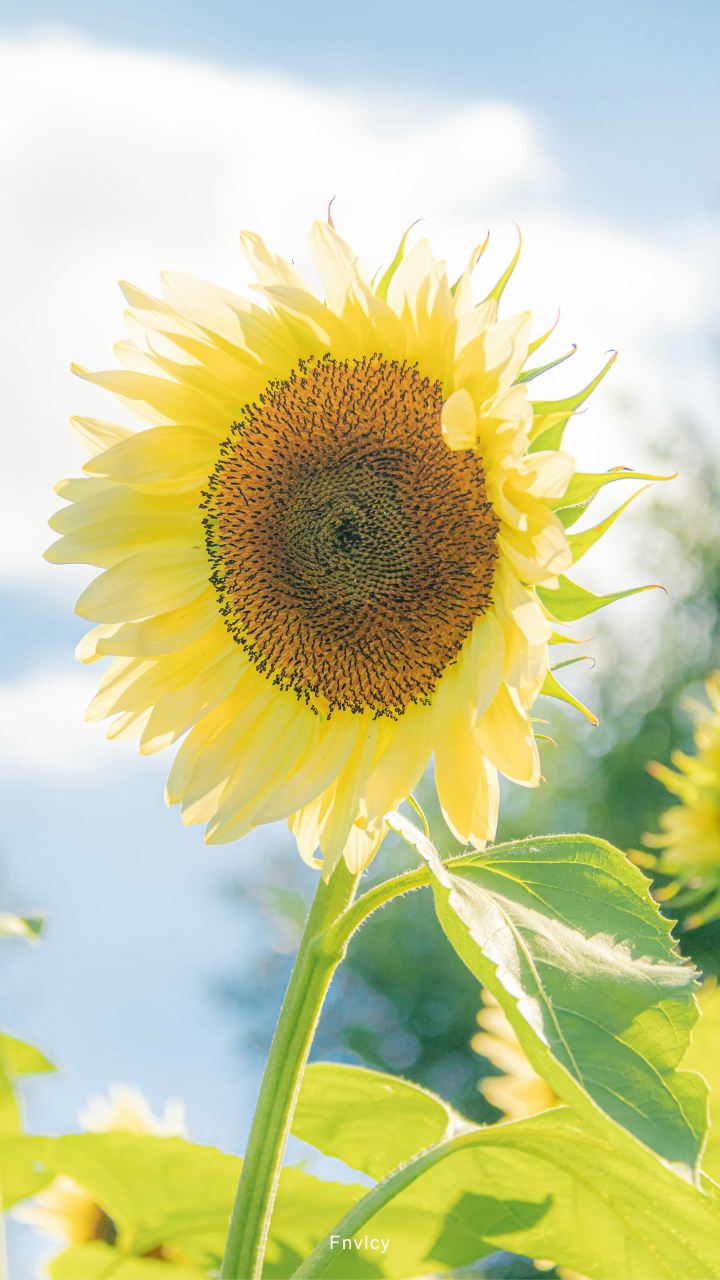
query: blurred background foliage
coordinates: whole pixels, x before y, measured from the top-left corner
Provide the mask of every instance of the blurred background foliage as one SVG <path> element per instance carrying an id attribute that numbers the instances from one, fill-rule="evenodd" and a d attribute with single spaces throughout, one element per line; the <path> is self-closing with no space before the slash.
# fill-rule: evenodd
<path id="1" fill-rule="evenodd" d="M 606 621 L 594 625 L 600 660 L 582 693 L 599 717 L 600 728 L 593 728 L 581 715 L 545 697 L 538 700 L 535 713 L 550 722 L 543 730 L 558 744 L 541 743 L 545 784 L 532 791 L 509 784 L 504 787 L 498 841 L 554 832 L 587 831 L 624 850 L 641 847 L 643 833 L 658 830 L 658 816 L 675 801 L 646 768 L 651 759 L 667 764 L 676 747 L 693 754 L 692 720 L 681 704 L 689 693 L 704 700 L 703 679 L 720 664 L 720 476 L 698 433 L 688 427 L 679 432 L 683 478 L 678 495 L 659 493 L 641 511 L 641 561 L 650 581 L 667 582 L 673 566 L 681 566 L 652 653 L 635 653 L 632 637 Z M 477 983 L 456 956 L 436 922 L 430 893 L 422 889 L 377 911 L 352 939 L 345 964 L 333 983 L 313 1052 L 313 1058 L 351 1061 L 398 1074 L 433 1089 L 473 1120 L 489 1122 L 501 1116 L 479 1090 L 481 1080 L 500 1071 L 471 1049 L 480 1003 Z M 259 1056 L 267 1052 L 302 922 L 303 902 L 313 890 L 305 870 L 296 859 L 268 865 L 264 885 L 236 884 L 230 891 L 241 913 L 265 910 L 276 920 L 274 949 L 260 956 L 251 980 L 224 985 L 220 996 L 238 1009 Z M 675 932 L 681 948 L 707 974 L 717 974 L 720 963 L 720 921 L 686 932 L 680 917 Z M 431 775 L 427 775 L 416 792 L 430 822 L 433 838 L 444 856 L 460 849 L 442 820 Z M 415 855 L 390 835 L 370 869 L 366 886 L 417 864 Z M 672 903 L 662 909 L 673 920 Z"/>

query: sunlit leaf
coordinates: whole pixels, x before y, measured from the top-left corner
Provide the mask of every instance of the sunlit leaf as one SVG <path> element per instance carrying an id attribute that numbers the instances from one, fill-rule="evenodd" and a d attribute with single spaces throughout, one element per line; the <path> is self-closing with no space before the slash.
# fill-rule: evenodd
<path id="1" fill-rule="evenodd" d="M 537 402 L 533 402 L 533 425 L 530 435 L 531 442 L 530 451 L 560 449 L 565 428 L 570 418 L 584 402 L 607 373 L 617 356 L 616 351 L 599 373 L 588 385 L 572 396 L 557 400 Z"/>
<path id="2" fill-rule="evenodd" d="M 44 915 L 37 915 L 22 917 L 12 913 L 0 913 L 0 937 L 23 937 L 32 942 L 37 941 L 42 931 L 45 921 Z"/>
<path id="3" fill-rule="evenodd" d="M 20 1118 L 15 1088 L 18 1080 L 27 1075 L 55 1071 L 54 1065 L 33 1045 L 0 1032 L 0 1138 L 20 1133 Z"/>
<path id="4" fill-rule="evenodd" d="M 559 357 L 542 366 L 527 370 L 518 375 L 513 385 L 516 385 L 528 382 L 562 363 L 574 355 L 577 349 L 577 344 L 573 344 L 571 350 Z"/>
<path id="5" fill-rule="evenodd" d="M 458 954 L 500 1003 L 536 1072 L 589 1123 L 598 1123 L 598 1108 L 614 1121 L 612 1142 L 621 1143 L 619 1124 L 670 1163 L 694 1172 L 707 1125 L 707 1088 L 699 1075 L 678 1069 L 697 1017 L 694 971 L 677 958 L 667 924 L 650 898 L 647 882 L 622 854 L 604 842 L 587 836 L 552 836 L 505 845 L 471 857 L 453 874 L 443 868 L 433 884 L 439 920 Z"/>
<path id="6" fill-rule="evenodd" d="M 683 1068 L 699 1072 L 706 1080 L 710 1088 L 710 1128 L 702 1158 L 703 1169 L 715 1182 L 720 1183 L 720 986 L 702 992 L 699 997 L 701 1016 L 693 1031 L 692 1042 L 683 1061 Z"/>
<path id="7" fill-rule="evenodd" d="M 91 1241 L 70 1248 L 57 1255 L 45 1269 L 52 1280 L 127 1280 L 205 1280 L 208 1271 L 197 1268 L 188 1268 L 178 1264 L 154 1258 L 125 1254 L 101 1241 Z"/>
<path id="8" fill-rule="evenodd" d="M 221 1265 L 229 1218 L 242 1162 L 238 1158 L 176 1138 L 163 1138 L 118 1132 L 73 1134 L 56 1139 L 26 1136 L 0 1143 L 0 1176 L 5 1207 L 34 1192 L 56 1175 L 65 1174 L 83 1186 L 114 1223 L 119 1233 L 114 1258 L 129 1254 L 139 1257 L 163 1245 L 173 1245 L 203 1270 Z"/>
<path id="9" fill-rule="evenodd" d="M 394 258 L 386 271 L 383 275 L 375 291 L 376 296 L 383 301 L 387 302 L 387 295 L 390 283 L 398 267 L 403 260 L 406 241 L 410 232 L 420 219 L 416 219 L 407 229 L 402 237 Z"/>
<path id="10" fill-rule="evenodd" d="M 579 619 L 617 600 L 651 589 L 661 589 L 655 584 L 624 590 L 599 597 L 563 575 L 560 575 L 558 589 L 536 587 L 538 597 L 549 613 L 557 622 L 564 623 Z"/>
<path id="11" fill-rule="evenodd" d="M 365 1224 L 356 1237 L 390 1241 L 386 1253 L 375 1262 L 393 1280 L 459 1269 L 499 1249 L 549 1259 L 597 1280 L 706 1280 L 720 1276 L 720 1213 L 716 1204 L 662 1166 L 654 1156 L 635 1143 L 634 1158 L 618 1151 L 564 1107 L 532 1118 L 483 1128 L 461 1140 L 461 1147 L 437 1162 Z M 324 1275 L 338 1280 L 348 1274 L 342 1254 L 336 1250 Z"/>
<path id="12" fill-rule="evenodd" d="M 529 344 L 528 351 L 529 355 L 534 353 L 551 335 L 556 329 L 560 319 L 560 311 L 559 309 L 557 317 L 551 328 L 538 338 L 534 340 Z"/>
<path id="13" fill-rule="evenodd" d="M 562 512 L 569 508 L 581 507 L 580 511 L 569 520 L 562 521 L 567 527 L 576 520 L 590 501 L 604 485 L 619 480 L 642 480 L 661 481 L 675 478 L 671 476 L 661 476 L 638 472 L 628 468 L 618 467 L 602 473 L 576 473 L 572 478 L 563 496 L 553 504 L 553 508 L 558 516 L 563 519 Z"/>
<path id="14" fill-rule="evenodd" d="M 597 525 L 590 529 L 570 536 L 568 538 L 574 564 L 578 561 L 611 526 L 620 515 L 640 493 L 645 492 L 649 486 L 644 486 L 632 495 L 626 502 Z"/>
<path id="15" fill-rule="evenodd" d="M 328 1233 L 334 1224 L 364 1194 L 366 1187 L 320 1180 L 294 1168 L 285 1168 L 281 1174 L 279 1188 L 272 1219 L 262 1280 L 278 1280 L 291 1276 L 301 1262 L 324 1235 Z M 382 1276 L 385 1272 L 369 1269 L 357 1270 L 359 1250 L 352 1250 L 354 1268 L 342 1274 L 352 1276 Z"/>
<path id="16" fill-rule="evenodd" d="M 499 303 L 505 288 L 511 277 L 518 262 L 522 247 L 522 235 L 518 226 L 518 246 L 514 256 L 506 270 L 493 288 L 484 300 L 494 299 Z"/>
<path id="17" fill-rule="evenodd" d="M 453 1123 L 453 1110 L 433 1094 L 397 1077 L 341 1064 L 319 1063 L 308 1067 L 305 1072 L 292 1128 L 295 1134 L 328 1154 L 341 1158 L 351 1167 L 379 1179 L 420 1149 L 438 1141 Z"/>
<path id="18" fill-rule="evenodd" d="M 542 686 L 540 690 L 541 695 L 549 696 L 564 702 L 581 712 L 595 727 L 598 723 L 597 717 L 575 697 L 559 684 L 551 669 L 548 669 Z M 574 659 L 569 659 L 562 663 L 553 664 L 557 667 L 569 665 L 583 659 L 579 657 Z"/>

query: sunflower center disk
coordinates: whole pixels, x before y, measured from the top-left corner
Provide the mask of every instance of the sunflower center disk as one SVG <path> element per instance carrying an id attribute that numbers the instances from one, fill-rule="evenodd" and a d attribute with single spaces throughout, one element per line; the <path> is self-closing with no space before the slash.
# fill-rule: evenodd
<path id="1" fill-rule="evenodd" d="M 442 390 L 409 365 L 379 358 L 340 362 L 329 357 L 301 363 L 285 382 L 271 383 L 259 403 L 247 407 L 223 447 L 205 502 L 208 547 L 226 626 L 261 669 L 311 704 L 398 716 L 410 704 L 428 701 L 441 675 L 491 601 L 498 521 L 487 499 L 482 463 L 471 451 L 453 452 L 443 442 L 440 425 Z"/>

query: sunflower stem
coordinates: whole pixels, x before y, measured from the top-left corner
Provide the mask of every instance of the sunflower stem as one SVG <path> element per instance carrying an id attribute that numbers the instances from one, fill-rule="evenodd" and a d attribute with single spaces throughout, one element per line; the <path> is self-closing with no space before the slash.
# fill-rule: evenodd
<path id="1" fill-rule="evenodd" d="M 345 953 L 348 935 L 330 930 L 353 900 L 360 876 L 349 873 L 342 858 L 327 884 L 319 882 L 298 951 L 263 1076 L 232 1215 L 221 1273 L 222 1280 L 260 1280 L 268 1231 L 284 1153 L 306 1060 L 325 996 L 334 971 Z"/>

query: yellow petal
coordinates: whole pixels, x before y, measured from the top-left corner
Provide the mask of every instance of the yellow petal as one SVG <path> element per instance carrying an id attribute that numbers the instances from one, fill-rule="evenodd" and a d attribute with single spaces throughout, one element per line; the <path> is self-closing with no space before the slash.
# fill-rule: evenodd
<path id="1" fill-rule="evenodd" d="M 377 721 L 365 715 L 356 717 L 360 722 L 357 741 L 346 765 L 331 788 L 332 794 L 328 799 L 326 816 L 321 813 L 320 845 L 323 855 L 323 879 L 328 881 L 342 853 L 354 821 L 358 815 L 360 799 L 372 767 L 378 733 Z"/>
<path id="2" fill-rule="evenodd" d="M 495 698 L 502 678 L 505 650 L 503 631 L 494 613 L 490 612 L 475 622 L 472 633 L 465 642 L 458 659 L 458 690 L 462 705 L 471 727 L 475 725 Z"/>
<path id="3" fill-rule="evenodd" d="M 119 484 L 125 484 L 149 494 L 181 493 L 193 489 L 206 482 L 214 468 L 219 456 L 217 441 L 212 434 L 196 427 L 170 426 L 166 425 L 135 433 L 127 440 L 119 443 L 84 465 L 83 469 L 89 474 L 107 477 Z"/>
<path id="4" fill-rule="evenodd" d="M 527 492 L 539 498 L 552 501 L 563 496 L 571 479 L 575 472 L 575 459 L 563 450 L 547 450 L 529 454 L 525 462 L 525 473 L 531 481 L 527 488 Z"/>
<path id="5" fill-rule="evenodd" d="M 319 815 L 322 801 L 322 797 L 318 797 L 288 818 L 288 827 L 296 839 L 300 856 L 305 863 L 315 869 L 322 868 L 322 861 L 313 857 L 319 846 Z"/>
<path id="6" fill-rule="evenodd" d="M 500 567 L 498 575 L 497 594 L 502 599 L 513 622 L 521 631 L 529 643 L 535 645 L 547 642 L 552 634 L 552 627 L 545 615 L 535 594 L 521 583 L 517 575 L 506 561 Z"/>
<path id="7" fill-rule="evenodd" d="M 253 668 L 243 678 L 236 689 L 193 728 L 178 749 L 172 764 L 165 791 L 166 804 L 171 805 L 182 802 L 185 790 L 200 759 L 208 746 L 218 741 L 232 723 L 239 711 L 249 701 L 265 686 L 262 679 Z"/>
<path id="8" fill-rule="evenodd" d="M 95 637 L 93 647 L 97 657 L 113 654 L 135 657 L 154 657 L 175 652 L 191 644 L 205 634 L 218 620 L 218 597 L 214 588 L 210 587 L 189 604 L 175 610 L 139 621 L 100 626 L 87 635 Z M 80 658 L 82 662 L 91 658 Z"/>
<path id="9" fill-rule="evenodd" d="M 370 774 L 362 799 L 362 806 L 368 827 L 374 826 L 388 811 L 396 808 L 415 788 L 427 767 L 432 751 L 432 708 L 423 706 L 409 706 L 400 719 L 391 742 Z"/>
<path id="10" fill-rule="evenodd" d="M 345 766 L 357 741 L 358 730 L 361 722 L 359 717 L 349 712 L 337 712 L 323 729 L 316 749 L 312 755 L 272 796 L 258 813 L 257 822 L 272 822 L 288 816 L 303 808 L 327 789 Z"/>
<path id="11" fill-rule="evenodd" d="M 259 235 L 250 231 L 240 231 L 240 241 L 242 249 L 259 282 L 264 285 L 288 285 L 312 293 L 311 287 L 299 271 L 287 260 L 271 252 Z"/>
<path id="12" fill-rule="evenodd" d="M 497 303 L 495 299 L 489 298 L 470 310 L 458 315 L 456 327 L 456 352 L 459 353 L 466 345 L 480 336 L 487 329 L 497 321 Z"/>
<path id="13" fill-rule="evenodd" d="M 477 412 L 472 398 L 466 389 L 462 388 L 452 393 L 444 402 L 441 411 L 441 427 L 444 440 L 450 449 L 455 450 L 473 449 L 477 444 Z"/>
<path id="14" fill-rule="evenodd" d="M 472 295 L 472 276 L 474 271 L 487 243 L 487 238 L 484 243 L 477 245 L 472 252 L 464 271 L 457 284 L 454 295 L 454 305 L 457 318 L 474 309 Z"/>
<path id="15" fill-rule="evenodd" d="M 348 294 L 371 293 L 370 288 L 360 275 L 357 255 L 328 223 L 316 221 L 312 224 L 308 241 L 311 254 L 322 283 L 327 304 L 337 315 L 342 316 Z"/>
<path id="16" fill-rule="evenodd" d="M 172 513 L 160 511 L 142 513 L 132 516 L 103 520 L 73 531 L 52 544 L 44 553 L 44 559 L 53 564 L 85 563 L 105 568 L 115 565 L 143 548 L 192 546 L 202 540 L 203 534 L 199 513 Z"/>
<path id="17" fill-rule="evenodd" d="M 434 741 L 436 786 L 444 818 L 453 833 L 459 841 L 481 848 L 495 836 L 497 820 L 497 775 L 479 747 L 463 713 L 456 668 L 450 668 L 439 684 L 434 704 Z"/>
<path id="18" fill-rule="evenodd" d="M 252 668 L 239 683 L 231 698 L 237 708 L 231 720 L 219 731 L 198 756 L 184 789 L 182 799 L 182 821 L 186 825 L 209 821 L 217 812 L 223 792 L 236 765 L 244 741 L 252 737 L 282 695 Z"/>
<path id="19" fill-rule="evenodd" d="M 105 420 L 73 416 L 69 419 L 74 434 L 87 456 L 92 457 L 132 435 L 134 430 L 120 424 Z"/>
<path id="20" fill-rule="evenodd" d="M 122 740 L 131 740 L 140 737 L 147 724 L 151 714 L 152 708 L 148 707 L 141 711 L 125 713 L 117 717 L 108 728 L 106 736 L 109 740 L 117 741 Z"/>
<path id="21" fill-rule="evenodd" d="M 473 730 L 473 737 L 485 757 L 505 776 L 521 785 L 533 787 L 538 784 L 540 776 L 540 765 L 537 747 L 530 721 L 520 708 L 513 695 L 513 691 L 503 682 L 493 702 Z"/>
<path id="22" fill-rule="evenodd" d="M 207 587 L 211 570 L 205 550 L 187 548 L 183 550 L 151 550 L 132 556 L 98 576 L 81 595 L 75 609 L 80 616 L 96 622 L 116 622 L 133 621 L 180 608 L 197 598 Z"/>
<path id="23" fill-rule="evenodd" d="M 348 869 L 352 875 L 357 874 L 370 864 L 389 829 L 384 823 L 377 830 L 369 831 L 362 829 L 356 825 L 352 827 L 342 854 Z"/>
<path id="24" fill-rule="evenodd" d="M 62 508 L 51 517 L 48 523 L 53 530 L 60 534 L 66 534 L 103 520 L 118 519 L 125 517 L 133 518 L 145 513 L 167 512 L 169 515 L 195 513 L 200 520 L 199 506 L 203 496 L 199 490 L 164 496 L 144 494 L 126 486 L 105 480 L 89 478 L 85 480 L 75 480 L 69 493 L 67 484 L 60 492 L 71 504 Z M 82 485 L 88 485 L 84 491 Z"/>
<path id="25" fill-rule="evenodd" d="M 76 647 L 74 655 L 77 661 L 86 664 L 96 661 L 102 656 L 98 649 L 99 643 L 115 634 L 122 624 L 104 624 L 93 629 L 84 636 Z"/>
<path id="26" fill-rule="evenodd" d="M 92 497 L 96 497 L 102 494 L 108 495 L 116 487 L 114 482 L 104 479 L 84 478 L 68 478 L 58 481 L 54 486 L 55 493 L 69 503 L 78 504 Z M 54 520 L 58 513 L 50 519 Z M 67 511 L 71 508 L 63 508 Z M 50 527 L 56 527 L 52 523 Z"/>
<path id="27" fill-rule="evenodd" d="M 287 692 L 270 707 L 259 728 L 254 730 L 238 750 L 238 760 L 223 792 L 215 820 L 209 826 L 205 839 L 210 844 L 223 843 L 240 838 L 253 827 L 255 813 L 270 790 L 292 770 L 313 731 L 315 715 Z"/>
<path id="28" fill-rule="evenodd" d="M 218 621 L 216 625 L 196 642 L 175 653 L 152 659 L 118 657 L 107 669 L 101 678 L 98 692 L 90 704 L 86 716 L 87 720 L 97 720 L 119 711 L 139 710 L 158 701 L 164 694 L 185 688 L 219 657 L 229 654 L 237 669 L 236 684 L 247 665 L 246 657 L 227 632 L 222 622 Z"/>
<path id="29" fill-rule="evenodd" d="M 143 755 L 154 754 L 170 745 L 185 733 L 190 726 L 198 722 L 230 694 L 249 667 L 249 659 L 236 645 L 234 651 L 222 653 L 211 660 L 196 677 L 179 689 L 166 693 L 158 699 L 143 731 L 139 752 Z"/>
<path id="30" fill-rule="evenodd" d="M 221 408 L 195 390 L 164 378 L 123 370 L 112 370 L 95 372 L 73 363 L 72 371 L 82 378 L 111 392 L 139 418 L 150 425 L 166 425 L 170 423 L 181 423 L 211 431 L 220 438 L 227 433 L 229 424 Z"/>

